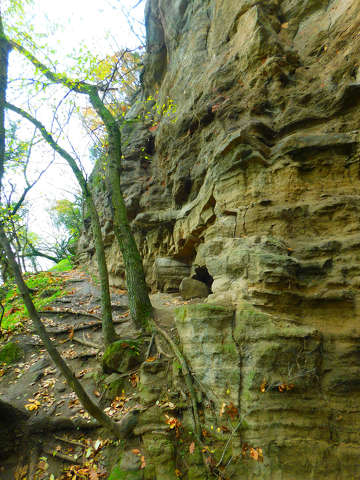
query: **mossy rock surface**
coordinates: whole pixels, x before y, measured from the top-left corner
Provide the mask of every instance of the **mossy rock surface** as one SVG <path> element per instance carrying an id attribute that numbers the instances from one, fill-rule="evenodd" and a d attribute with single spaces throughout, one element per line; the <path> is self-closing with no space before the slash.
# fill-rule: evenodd
<path id="1" fill-rule="evenodd" d="M 110 373 L 115 372 L 120 373 L 124 373 L 128 371 L 141 363 L 142 359 L 141 350 L 141 343 L 133 340 L 118 340 L 107 347 L 104 353 L 102 361 L 104 373 Z"/>
<path id="2" fill-rule="evenodd" d="M 126 471 L 121 469 L 119 465 L 116 465 L 112 470 L 109 477 L 108 476 L 108 480 L 142 480 L 143 478 L 143 472 L 141 471 Z"/>
<path id="3" fill-rule="evenodd" d="M 12 342 L 8 342 L 7 344 L 3 346 L 0 350 L 0 363 L 4 363 L 9 364 L 17 362 L 24 358 L 24 352 L 22 348 L 16 343 Z"/>

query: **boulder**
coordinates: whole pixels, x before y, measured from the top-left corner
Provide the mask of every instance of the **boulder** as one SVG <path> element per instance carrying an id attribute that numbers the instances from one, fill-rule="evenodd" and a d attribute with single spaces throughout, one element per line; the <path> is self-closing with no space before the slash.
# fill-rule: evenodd
<path id="1" fill-rule="evenodd" d="M 209 296 L 210 291 L 209 287 L 204 283 L 198 280 L 191 278 L 184 278 L 181 282 L 179 289 L 181 297 L 185 300 L 193 298 L 201 298 Z"/>

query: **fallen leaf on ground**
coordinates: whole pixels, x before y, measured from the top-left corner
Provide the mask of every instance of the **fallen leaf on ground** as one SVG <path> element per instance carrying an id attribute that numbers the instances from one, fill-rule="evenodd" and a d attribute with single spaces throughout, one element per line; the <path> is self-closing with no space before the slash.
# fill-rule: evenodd
<path id="1" fill-rule="evenodd" d="M 239 414 L 238 410 L 234 405 L 231 401 L 231 403 L 225 407 L 225 410 L 227 414 L 231 419 L 231 420 L 235 420 L 238 416 Z"/>
<path id="2" fill-rule="evenodd" d="M 148 357 L 146 360 L 146 362 L 152 362 L 156 360 L 156 357 L 154 356 L 150 356 L 152 357 Z"/>
<path id="3" fill-rule="evenodd" d="M 91 469 L 89 472 L 89 480 L 98 480 L 99 477 L 98 476 L 97 472 L 95 470 Z"/>

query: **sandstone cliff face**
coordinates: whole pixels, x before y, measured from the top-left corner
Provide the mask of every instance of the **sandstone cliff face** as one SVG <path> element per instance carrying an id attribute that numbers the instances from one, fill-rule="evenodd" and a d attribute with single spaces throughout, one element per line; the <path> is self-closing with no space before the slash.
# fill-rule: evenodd
<path id="1" fill-rule="evenodd" d="M 244 421 L 232 440 L 232 458 L 224 479 L 352 479 L 360 476 L 360 348 L 359 306 L 360 268 L 360 112 L 360 83 L 359 46 L 360 6 L 358 0 L 149 0 L 146 9 L 148 56 L 143 77 L 143 99 L 155 94 L 160 106 L 171 100 L 177 105 L 176 122 L 164 114 L 154 132 L 153 120 L 124 131 L 126 157 L 123 163 L 123 186 L 138 244 L 144 258 L 148 280 L 153 289 L 176 291 L 182 278 L 191 276 L 207 282 L 212 292 L 203 308 L 191 306 L 181 308 L 176 319 L 182 348 L 194 374 L 214 396 L 217 412 L 223 403 L 233 402 Z M 123 281 L 121 259 L 114 241 L 104 188 L 98 186 L 98 203 L 103 209 L 103 223 L 113 284 L 121 285 Z M 245 444 L 263 449 L 264 463 L 241 458 Z M 85 231 L 81 242 L 83 261 L 92 262 L 91 243 Z M 189 478 L 206 478 L 195 469 Z M 144 101 L 133 108 L 133 115 L 143 107 Z M 217 422 L 209 413 L 207 423 Z"/>

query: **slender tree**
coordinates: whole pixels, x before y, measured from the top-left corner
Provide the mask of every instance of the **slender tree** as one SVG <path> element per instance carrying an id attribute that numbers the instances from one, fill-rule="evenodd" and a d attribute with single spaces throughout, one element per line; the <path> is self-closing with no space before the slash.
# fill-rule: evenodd
<path id="1" fill-rule="evenodd" d="M 0 7 L 0 158 L 4 159 L 5 155 L 5 107 L 7 84 L 7 80 L 8 60 L 9 54 L 11 47 L 4 34 L 4 32 L 1 14 L 1 5 Z M 0 164 L 0 189 L 4 171 L 4 164 L 2 161 Z"/>
<path id="2" fill-rule="evenodd" d="M 109 188 L 114 221 L 114 231 L 124 262 L 129 299 L 129 308 L 136 327 L 144 331 L 149 330 L 149 322 L 152 312 L 152 306 L 149 298 L 141 256 L 139 252 L 128 220 L 126 208 L 120 185 L 120 174 L 122 153 L 121 140 L 121 132 L 118 121 L 100 98 L 98 86 L 82 81 L 70 79 L 66 75 L 53 72 L 29 51 L 18 43 L 8 40 L 9 46 L 15 49 L 31 62 L 45 77 L 53 83 L 62 85 L 74 92 L 87 95 L 92 106 L 104 124 L 108 137 L 108 172 Z"/>
<path id="3" fill-rule="evenodd" d="M 63 158 L 64 158 L 72 170 L 78 182 L 80 187 L 91 218 L 91 225 L 94 241 L 100 281 L 102 314 L 102 322 L 103 336 L 105 345 L 108 345 L 117 339 L 112 319 L 112 313 L 110 292 L 107 267 L 104 247 L 99 217 L 92 195 L 86 180 L 75 159 L 63 148 L 57 143 L 42 123 L 27 112 L 20 108 L 6 102 L 6 107 L 13 111 L 32 123 L 39 131 L 48 144 Z"/>

